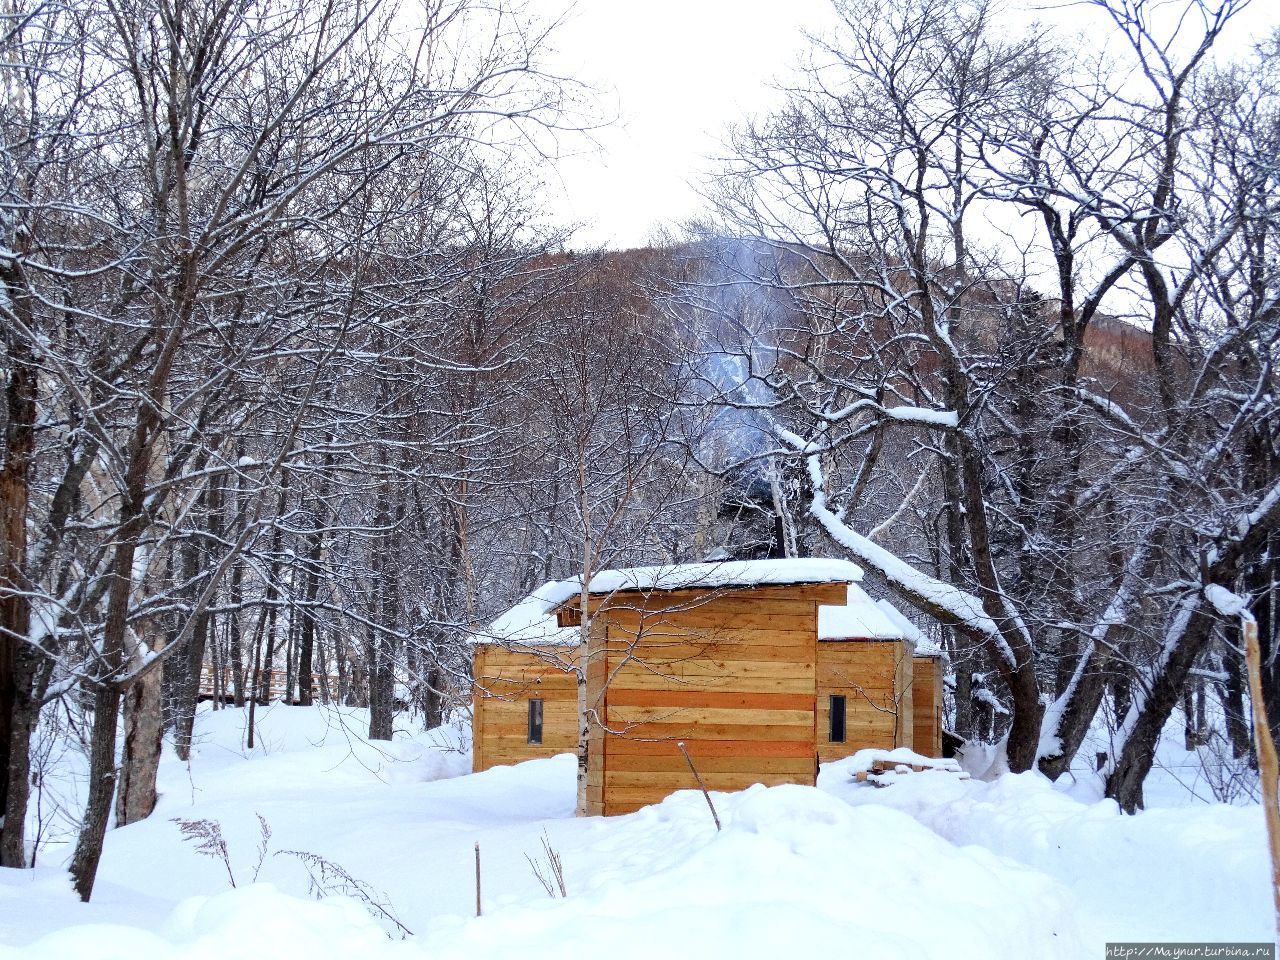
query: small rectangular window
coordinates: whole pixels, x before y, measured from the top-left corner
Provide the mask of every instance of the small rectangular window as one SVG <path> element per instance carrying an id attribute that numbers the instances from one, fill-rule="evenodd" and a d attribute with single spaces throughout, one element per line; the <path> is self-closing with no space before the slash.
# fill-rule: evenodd
<path id="1" fill-rule="evenodd" d="M 829 699 L 829 743 L 842 743 L 846 741 L 846 697 L 842 695 L 832 695 Z"/>
<path id="2" fill-rule="evenodd" d="M 544 701 L 540 699 L 530 699 L 528 713 L 528 744 L 541 744 L 543 739 L 543 711 Z"/>

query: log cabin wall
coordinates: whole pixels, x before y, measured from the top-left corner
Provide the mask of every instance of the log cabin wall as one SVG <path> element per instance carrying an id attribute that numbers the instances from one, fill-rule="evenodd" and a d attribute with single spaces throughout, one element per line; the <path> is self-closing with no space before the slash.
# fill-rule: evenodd
<path id="1" fill-rule="evenodd" d="M 473 653 L 473 772 L 480 772 L 494 766 L 553 756 L 577 750 L 577 688 L 574 674 L 535 654 L 509 650 L 493 644 L 478 644 Z M 529 743 L 529 703 L 531 699 L 543 700 L 542 741 L 539 745 Z M 569 662 L 575 651 L 571 648 L 549 648 L 547 653 Z"/>
<path id="2" fill-rule="evenodd" d="M 844 604 L 848 586 L 839 583 L 729 589 L 617 594 L 596 603 L 596 618 L 607 625 L 607 633 L 593 644 L 592 659 L 601 658 L 606 668 L 595 675 L 605 689 L 588 687 L 589 700 L 602 696 L 608 732 L 599 740 L 598 766 L 593 763 L 590 814 L 616 815 L 631 812 L 682 789 L 696 789 L 697 784 L 676 744 L 684 742 L 708 790 L 739 790 L 754 784 L 814 783 L 816 778 L 815 709 L 818 604 Z"/>
<path id="3" fill-rule="evenodd" d="M 908 641 L 853 639 L 820 641 L 817 645 L 817 671 L 815 729 L 818 758 L 824 763 L 845 758 L 862 749 L 913 748 L 914 692 L 912 646 Z M 843 742 L 832 742 L 830 705 L 832 696 L 843 697 L 845 706 L 845 737 Z"/>
<path id="4" fill-rule="evenodd" d="M 915 656 L 913 660 L 913 682 L 914 706 L 913 713 L 914 741 L 913 750 L 928 757 L 942 757 L 943 664 L 940 657 L 933 656 Z"/>

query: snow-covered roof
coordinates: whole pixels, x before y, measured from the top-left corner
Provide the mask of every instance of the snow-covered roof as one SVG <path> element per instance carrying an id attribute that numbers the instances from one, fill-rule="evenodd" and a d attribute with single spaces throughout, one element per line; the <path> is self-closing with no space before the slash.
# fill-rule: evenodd
<path id="1" fill-rule="evenodd" d="M 650 566 L 601 571 L 592 578 L 589 590 L 593 594 L 632 591 L 666 590 L 841 582 L 853 583 L 862 580 L 863 569 L 851 561 L 814 558 L 741 560 L 658 566 Z"/>
<path id="2" fill-rule="evenodd" d="M 874 600 L 855 582 L 863 577 L 861 568 L 848 561 L 802 558 L 642 567 L 603 571 L 593 577 L 588 591 L 593 594 L 618 592 L 838 582 L 848 583 L 845 605 L 818 605 L 818 638 L 825 640 L 856 639 L 908 639 L 914 642 L 917 656 L 942 656 L 942 651 L 886 599 Z M 548 582 L 495 619 L 488 628 L 471 637 L 473 643 L 500 643 L 518 646 L 569 646 L 578 642 L 578 627 L 559 627 L 555 610 L 581 593 L 580 578 Z"/>
<path id="3" fill-rule="evenodd" d="M 903 639 L 906 634 L 867 593 L 855 584 L 849 583 L 846 605 L 819 605 L 818 610 L 818 640 L 837 640 L 857 638 L 895 640 Z M 897 617 L 901 619 L 901 614 L 894 610 Z"/>
<path id="4" fill-rule="evenodd" d="M 580 589 L 576 580 L 547 582 L 495 619 L 488 628 L 471 637 L 473 643 L 506 643 L 518 645 L 569 645 L 577 642 L 578 629 L 574 627 L 560 627 L 552 611 L 575 595 Z"/>
<path id="5" fill-rule="evenodd" d="M 841 582 L 852 584 L 862 578 L 863 570 L 850 561 L 809 558 L 797 558 L 650 566 L 601 571 L 592 577 L 588 592 L 598 594 L 625 591 L 644 591 Z M 559 627 L 553 610 L 581 593 L 581 578 L 548 582 L 494 620 L 487 629 L 472 637 L 474 643 L 508 643 L 518 645 L 565 645 L 577 642 L 577 627 Z"/>

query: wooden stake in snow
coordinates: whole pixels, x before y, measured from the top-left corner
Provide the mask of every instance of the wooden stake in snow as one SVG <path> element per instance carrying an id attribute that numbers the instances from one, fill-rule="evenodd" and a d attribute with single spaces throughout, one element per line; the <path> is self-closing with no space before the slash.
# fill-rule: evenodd
<path id="1" fill-rule="evenodd" d="M 1257 623 L 1246 611 L 1242 616 L 1242 624 L 1258 759 L 1272 869 L 1273 893 L 1277 934 L 1280 935 L 1280 764 L 1266 713 L 1261 678 L 1261 664 Z"/>
<path id="2" fill-rule="evenodd" d="M 480 847 L 478 841 L 475 845 L 475 877 L 476 917 L 482 916 L 481 901 L 481 870 Z"/>
<path id="3" fill-rule="evenodd" d="M 693 775 L 704 796 L 716 826 L 717 832 L 721 831 L 721 824 L 709 794 L 682 740 L 676 744 L 686 760 Z"/>

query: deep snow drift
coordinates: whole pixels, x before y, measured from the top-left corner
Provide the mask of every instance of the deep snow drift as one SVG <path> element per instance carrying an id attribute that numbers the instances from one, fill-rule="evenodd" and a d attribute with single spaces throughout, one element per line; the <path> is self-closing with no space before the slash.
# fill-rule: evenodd
<path id="1" fill-rule="evenodd" d="M 232 710 L 200 715 L 200 747 L 189 768 L 170 756 L 161 770 L 163 798 L 151 819 L 110 833 L 93 904 L 78 904 L 59 866 L 68 850 L 45 850 L 38 870 L 0 873 L 0 957 L 142 959 L 286 956 L 312 958 L 563 957 L 595 949 L 613 956 L 779 957 L 837 951 L 872 957 L 1099 957 L 1105 940 L 1266 940 L 1272 937 L 1266 848 L 1259 808 L 1201 805 L 1121 817 L 1110 804 L 1073 800 L 1033 774 L 980 783 L 941 773 L 912 774 L 884 790 L 851 782 L 851 761 L 826 766 L 817 789 L 789 786 L 713 795 L 725 829 L 717 835 L 701 795 L 687 791 L 627 818 L 573 819 L 573 761 L 567 756 L 472 775 L 458 729 L 404 737 L 380 748 L 362 742 L 363 712 L 277 706 L 261 712 L 261 744 L 249 757 L 241 747 L 243 714 Z M 289 851 L 305 851 L 338 864 L 415 936 L 401 940 L 396 925 L 351 896 L 312 899 L 306 864 Z M 219 821 L 226 837 L 236 889 L 224 865 L 183 841 L 173 818 Z M 543 859 L 543 834 L 563 860 L 568 898 L 549 898 L 526 858 Z M 474 917 L 474 849 L 481 844 L 484 917 Z M 260 839 L 259 814 L 272 830 L 257 882 L 252 884 Z"/>

